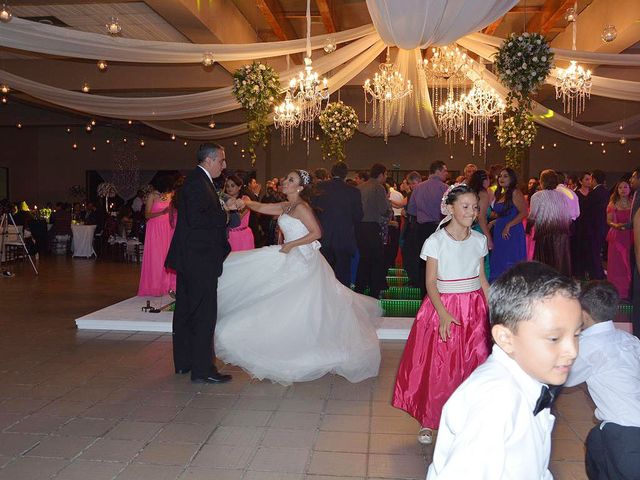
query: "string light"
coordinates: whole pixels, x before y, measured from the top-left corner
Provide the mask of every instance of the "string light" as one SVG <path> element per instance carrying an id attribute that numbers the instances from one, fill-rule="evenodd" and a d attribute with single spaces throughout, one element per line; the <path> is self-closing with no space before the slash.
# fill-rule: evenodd
<path id="1" fill-rule="evenodd" d="M 18 129 L 21 129 L 22 128 L 22 124 L 21 123 L 17 123 L 17 125 L 16 125 Z"/>
<path id="2" fill-rule="evenodd" d="M 12 13 L 9 7 L 6 3 L 3 3 L 1 8 L 0 11 L 0 21 L 4 23 L 11 21 L 12 17 Z"/>
<path id="3" fill-rule="evenodd" d="M 127 139 L 125 136 L 123 139 L 124 144 L 125 143 L 127 143 Z"/>
<path id="4" fill-rule="evenodd" d="M 92 151 L 96 152 L 94 151 L 96 151 L 96 146 L 92 146 Z"/>
<path id="5" fill-rule="evenodd" d="M 2 100 L 1 100 L 3 104 L 6 104 L 8 100 L 7 99 L 5 96 L 2 96 Z"/>
<path id="6" fill-rule="evenodd" d="M 66 133 L 70 134 L 72 132 L 71 128 L 67 127 L 69 128 L 66 128 Z"/>
<path id="7" fill-rule="evenodd" d="M 602 151 L 602 154 L 606 154 L 606 150 L 604 148 Z"/>
<path id="8" fill-rule="evenodd" d="M 2 94 L 6 94 L 9 93 L 10 89 L 9 85 L 3 84 L 0 86 L 0 91 Z"/>
<path id="9" fill-rule="evenodd" d="M 122 29 L 121 25 L 120 25 L 117 17 L 113 16 L 111 16 L 108 22 L 105 26 L 107 31 L 110 35 L 116 35 L 120 33 Z"/>
<path id="10" fill-rule="evenodd" d="M 174 141 L 176 140 L 176 138 L 175 134 L 172 134 L 171 136 L 171 140 Z"/>
<path id="11" fill-rule="evenodd" d="M 75 143 L 72 144 L 72 149 L 76 150 L 77 148 L 77 144 Z"/>
<path id="12" fill-rule="evenodd" d="M 110 139 L 106 139 L 106 144 L 110 144 L 110 142 L 111 144 Z"/>
<path id="13" fill-rule="evenodd" d="M 128 125 L 132 125 L 133 121 L 132 120 L 128 120 L 128 123 L 127 121 Z"/>
<path id="14" fill-rule="evenodd" d="M 97 63 L 97 67 L 99 70 L 99 71 L 103 72 L 107 70 L 108 66 L 107 62 L 104 60 L 99 60 Z"/>
<path id="15" fill-rule="evenodd" d="M 213 58 L 213 54 L 214 53 L 208 52 L 203 55 L 203 58 L 202 63 L 204 67 L 211 67 L 214 65 L 215 61 L 214 56 Z"/>
<path id="16" fill-rule="evenodd" d="M 93 127 L 94 126 L 96 125 L 96 121 L 93 119 L 91 119 L 90 123 Z"/>
<path id="17" fill-rule="evenodd" d="M 90 133 L 92 130 L 92 125 L 90 123 L 85 126 L 85 128 L 86 132 Z"/>
<path id="18" fill-rule="evenodd" d="M 544 150 L 545 148 L 545 146 L 543 145 L 541 145 L 541 150 Z"/>
<path id="19" fill-rule="evenodd" d="M 554 142 L 553 144 L 553 148 L 556 148 L 557 147 L 557 143 Z"/>
<path id="20" fill-rule="evenodd" d="M 82 85 L 81 89 L 83 93 L 89 93 L 90 91 L 90 87 L 88 83 L 86 82 Z"/>
<path id="21" fill-rule="evenodd" d="M 144 147 L 145 145 L 145 144 L 144 140 L 140 140 L 139 145 L 140 143 L 140 147 Z"/>
<path id="22" fill-rule="evenodd" d="M 183 145 L 186 147 L 188 144 L 188 142 L 186 141 L 184 141 Z"/>

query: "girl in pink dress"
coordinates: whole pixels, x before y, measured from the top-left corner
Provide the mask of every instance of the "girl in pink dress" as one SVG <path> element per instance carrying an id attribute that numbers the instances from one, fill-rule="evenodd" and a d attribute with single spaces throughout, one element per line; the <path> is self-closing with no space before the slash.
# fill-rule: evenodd
<path id="1" fill-rule="evenodd" d="M 146 227 L 142 267 L 138 296 L 162 296 L 167 294 L 171 291 L 175 291 L 176 285 L 176 274 L 173 270 L 167 269 L 164 265 L 167 253 L 174 233 L 175 221 L 171 222 L 172 212 L 171 200 L 173 196 L 171 179 L 167 178 L 166 180 L 159 181 L 158 190 L 150 194 L 147 198 L 145 207 Z"/>
<path id="2" fill-rule="evenodd" d="M 405 347 L 397 374 L 392 404 L 413 416 L 422 426 L 418 438 L 419 443 L 430 444 L 433 438 L 433 431 L 438 427 L 443 406 L 453 392 L 489 355 L 489 336 L 488 309 L 486 299 L 489 286 L 485 275 L 484 258 L 488 254 L 487 239 L 483 234 L 470 229 L 478 213 L 478 194 L 468 186 L 462 184 L 451 187 L 443 198 L 442 213 L 447 215 L 444 221 L 451 220 L 425 241 L 420 256 L 427 261 L 426 278 L 427 295 L 418 312 Z"/>
<path id="3" fill-rule="evenodd" d="M 631 271 L 630 253 L 633 243 L 633 231 L 625 227 L 630 222 L 631 214 L 630 185 L 625 181 L 620 181 L 614 190 L 607 208 L 607 222 L 610 228 L 607 237 L 608 246 L 607 279 L 614 284 L 621 298 L 626 299 L 630 298 L 630 290 L 632 270 Z"/>
<path id="4" fill-rule="evenodd" d="M 251 213 L 246 209 L 232 215 L 240 215 L 240 225 L 234 228 L 228 228 L 228 240 L 232 251 L 237 251 L 250 250 L 255 248 L 254 238 L 252 230 L 248 227 Z M 232 175 L 227 177 L 225 184 L 225 194 L 230 197 L 234 198 L 238 198 L 241 189 L 243 185 L 243 181 L 236 175 Z"/>

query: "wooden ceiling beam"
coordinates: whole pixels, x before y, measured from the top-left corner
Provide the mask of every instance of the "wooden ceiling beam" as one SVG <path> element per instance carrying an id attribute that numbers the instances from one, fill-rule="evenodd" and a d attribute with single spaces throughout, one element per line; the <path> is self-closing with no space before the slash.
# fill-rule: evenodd
<path id="1" fill-rule="evenodd" d="M 567 10 L 573 6 L 575 0 L 546 0 L 541 11 L 534 15 L 528 23 L 527 26 L 527 31 L 534 32 L 538 32 L 543 35 L 549 33 L 564 16 Z"/>
<path id="2" fill-rule="evenodd" d="M 484 33 L 488 35 L 494 35 L 494 34 L 498 28 L 502 23 L 505 17 L 504 15 L 492 23 L 483 30 L 483 34 Z"/>
<path id="3" fill-rule="evenodd" d="M 333 12 L 333 8 L 332 1 L 328 0 L 316 0 L 317 6 L 327 33 L 335 33 L 337 30 L 335 18 Z"/>
<path id="4" fill-rule="evenodd" d="M 280 3 L 278 0 L 256 0 L 256 5 L 266 20 L 276 37 L 281 41 L 290 40 L 297 38 L 297 35 L 292 25 L 284 15 L 284 12 Z"/>

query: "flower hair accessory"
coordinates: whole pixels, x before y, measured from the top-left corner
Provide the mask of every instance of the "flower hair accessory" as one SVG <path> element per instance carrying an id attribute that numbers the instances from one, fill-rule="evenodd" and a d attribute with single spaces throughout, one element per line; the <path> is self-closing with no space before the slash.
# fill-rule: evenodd
<path id="1" fill-rule="evenodd" d="M 296 172 L 299 176 L 300 177 L 302 186 L 310 185 L 311 181 L 311 175 L 305 170 L 299 169 L 301 170 L 296 170 Z"/>
<path id="2" fill-rule="evenodd" d="M 442 216 L 443 215 L 449 215 L 449 211 L 448 210 L 446 201 L 448 197 L 452 190 L 462 185 L 467 185 L 464 183 L 455 183 L 448 187 L 448 188 L 443 195 L 441 201 L 441 205 L 440 207 Z"/>

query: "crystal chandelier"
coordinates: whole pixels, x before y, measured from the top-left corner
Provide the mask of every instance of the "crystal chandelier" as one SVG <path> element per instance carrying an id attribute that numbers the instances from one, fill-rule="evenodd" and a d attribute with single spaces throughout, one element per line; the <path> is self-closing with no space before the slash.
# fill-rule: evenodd
<path id="1" fill-rule="evenodd" d="M 275 127 L 281 130 L 281 144 L 286 146 L 288 148 L 293 142 L 293 130 L 299 126 L 301 121 L 301 114 L 299 105 L 294 102 L 290 91 L 287 91 L 284 102 L 275 107 L 274 118 L 274 123 Z"/>
<path id="2" fill-rule="evenodd" d="M 445 143 L 455 142 L 457 133 L 461 130 L 465 122 L 465 112 L 463 103 L 459 100 L 455 100 L 452 92 L 450 92 L 445 103 L 440 104 L 436 112 L 436 116 L 439 128 L 439 133 L 444 135 L 445 139 Z"/>
<path id="3" fill-rule="evenodd" d="M 121 32 L 122 28 L 117 17 L 113 16 L 111 16 L 108 22 L 105 26 L 108 34 L 113 35 L 117 35 Z"/>
<path id="4" fill-rule="evenodd" d="M 387 144 L 390 127 L 390 123 L 392 115 L 397 114 L 401 125 L 404 125 L 404 120 L 406 97 L 411 96 L 413 90 L 413 86 L 409 80 L 405 81 L 402 75 L 390 61 L 389 47 L 387 47 L 386 61 L 379 66 L 379 72 L 375 74 L 373 80 L 366 79 L 363 86 L 365 97 L 365 123 L 366 121 L 366 103 L 373 103 L 373 116 L 372 123 L 374 127 L 377 123 L 382 130 L 385 142 Z"/>
<path id="5" fill-rule="evenodd" d="M 420 66 L 425 75 L 427 82 L 431 87 L 431 98 L 434 110 L 437 111 L 440 100 L 445 96 L 443 91 L 446 86 L 447 92 L 447 99 L 454 88 L 461 84 L 465 79 L 466 73 L 470 67 L 471 60 L 464 51 L 460 50 L 456 45 L 437 47 L 432 48 L 432 54 L 431 58 L 425 58 Z"/>
<path id="6" fill-rule="evenodd" d="M 7 4 L 3 3 L 1 8 L 0 9 L 0 21 L 4 23 L 5 23 L 9 22 L 12 18 L 12 14 L 11 10 Z"/>
<path id="7" fill-rule="evenodd" d="M 275 108 L 275 115 L 274 119 L 276 128 L 282 127 L 282 144 L 289 146 L 292 142 L 292 129 L 300 125 L 302 138 L 307 142 L 307 153 L 309 153 L 309 143 L 314 134 L 314 127 L 315 121 L 322 111 L 322 102 L 329 99 L 328 81 L 325 77 L 320 81 L 318 73 L 313 71 L 311 56 L 311 21 L 310 0 L 307 0 L 306 20 L 307 22 L 305 67 L 303 72 L 290 80 L 288 89 L 286 93 L 284 102 Z M 276 116 L 279 120 L 275 120 Z"/>
<path id="8" fill-rule="evenodd" d="M 494 89 L 487 85 L 487 83 L 481 78 L 473 82 L 473 86 L 469 93 L 461 97 L 461 102 L 464 107 L 465 114 L 464 131 L 463 135 L 466 141 L 468 137 L 466 130 L 468 125 L 471 125 L 472 131 L 471 142 L 473 146 L 473 155 L 475 155 L 477 143 L 479 154 L 486 153 L 488 126 L 489 120 L 495 120 L 496 116 L 502 123 L 502 116 L 506 108 L 505 102 Z"/>
<path id="9" fill-rule="evenodd" d="M 572 124 L 575 117 L 584 111 L 586 100 L 590 98 L 590 95 L 592 83 L 590 70 L 586 70 L 575 61 L 571 59 L 569 67 L 565 69 L 557 68 L 555 74 L 556 79 L 555 84 L 556 99 L 562 99 L 564 112 L 570 114 Z M 576 51 L 577 23 L 577 0 L 573 7 L 575 14 L 572 18 L 573 39 L 572 50 Z"/>

